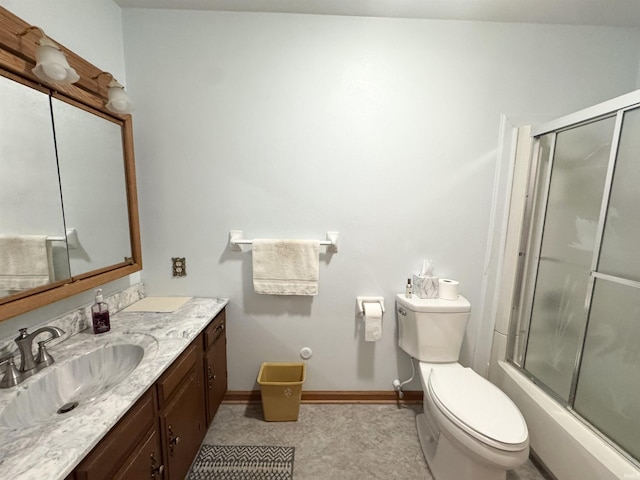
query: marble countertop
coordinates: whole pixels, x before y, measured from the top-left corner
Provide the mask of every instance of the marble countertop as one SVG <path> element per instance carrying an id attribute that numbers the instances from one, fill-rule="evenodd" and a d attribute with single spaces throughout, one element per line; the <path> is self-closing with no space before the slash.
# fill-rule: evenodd
<path id="1" fill-rule="evenodd" d="M 56 362 L 15 387 L 0 390 L 0 478 L 19 480 L 64 479 L 97 444 L 106 434 L 199 334 L 214 316 L 226 306 L 228 299 L 193 298 L 177 310 L 170 313 L 140 312 L 119 312 L 111 317 L 111 331 L 96 336 L 86 330 L 49 349 Z M 144 357 L 133 372 L 113 388 L 69 412 L 55 418 L 24 428 L 10 428 L 2 424 L 1 417 L 5 407 L 22 394 L 43 376 L 68 362 L 89 352 L 114 345 L 134 343 L 144 348 Z"/>

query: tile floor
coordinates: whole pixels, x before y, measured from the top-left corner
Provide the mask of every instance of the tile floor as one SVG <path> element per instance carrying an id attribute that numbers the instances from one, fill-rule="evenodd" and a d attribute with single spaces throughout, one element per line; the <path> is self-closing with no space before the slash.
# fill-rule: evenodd
<path id="1" fill-rule="evenodd" d="M 376 479 L 385 480 L 401 479 L 414 480 L 432 479 L 420 448 L 415 426 L 415 415 L 421 411 L 421 406 L 370 405 L 354 404 L 345 405 L 301 404 L 298 422 L 264 422 L 261 404 L 222 404 L 204 440 L 206 444 L 249 445 L 279 445 L 295 447 L 294 480 L 372 480 Z M 546 480 L 530 461 L 523 466 L 507 473 L 507 480 Z"/>

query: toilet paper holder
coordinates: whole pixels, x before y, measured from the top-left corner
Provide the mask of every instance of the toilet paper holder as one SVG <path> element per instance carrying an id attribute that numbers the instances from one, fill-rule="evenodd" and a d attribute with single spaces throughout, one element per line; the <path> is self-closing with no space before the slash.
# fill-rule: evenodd
<path id="1" fill-rule="evenodd" d="M 376 303 L 380 304 L 382 312 L 385 313 L 384 301 L 384 297 L 377 297 L 357 296 L 357 306 L 359 315 L 363 316 L 365 312 L 365 308 L 364 303 Z"/>

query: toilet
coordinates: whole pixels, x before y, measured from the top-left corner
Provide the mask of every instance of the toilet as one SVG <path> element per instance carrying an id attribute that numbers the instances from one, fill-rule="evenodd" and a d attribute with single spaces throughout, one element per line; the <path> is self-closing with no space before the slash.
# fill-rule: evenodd
<path id="1" fill-rule="evenodd" d="M 419 361 L 419 372 L 424 393 L 423 410 L 416 418 L 418 435 L 425 458 L 435 480 L 506 480 L 506 470 L 517 467 L 526 462 L 529 454 L 528 430 L 522 414 L 504 392 L 469 368 L 464 367 L 457 362 L 471 308 L 470 303 L 460 294 L 456 300 L 408 298 L 403 294 L 398 294 L 396 300 L 400 347 L 413 358 Z"/>

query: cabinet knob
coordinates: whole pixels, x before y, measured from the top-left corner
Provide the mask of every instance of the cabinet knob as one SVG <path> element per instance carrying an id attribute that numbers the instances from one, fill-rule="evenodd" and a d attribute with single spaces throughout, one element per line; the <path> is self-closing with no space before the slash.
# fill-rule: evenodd
<path id="1" fill-rule="evenodd" d="M 174 434 L 171 424 L 168 427 L 168 435 L 169 445 L 170 455 L 173 455 L 175 446 L 180 442 L 180 437 Z"/>
<path id="2" fill-rule="evenodd" d="M 163 477 L 164 467 L 162 464 L 158 465 L 153 452 L 150 454 L 151 470 L 151 480 L 155 480 L 156 479 L 156 475 L 158 475 L 158 479 Z"/>
<path id="3" fill-rule="evenodd" d="M 208 366 L 208 386 L 210 389 L 213 388 L 212 381 L 215 381 L 217 377 L 217 375 L 212 372 L 211 366 Z"/>

